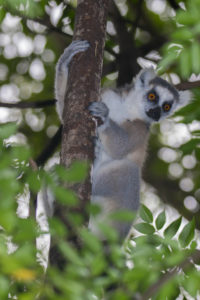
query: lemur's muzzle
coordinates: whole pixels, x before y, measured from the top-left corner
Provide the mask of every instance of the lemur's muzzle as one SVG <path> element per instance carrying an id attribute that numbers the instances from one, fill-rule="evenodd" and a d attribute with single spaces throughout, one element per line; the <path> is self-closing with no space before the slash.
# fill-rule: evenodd
<path id="1" fill-rule="evenodd" d="M 157 106 L 158 107 L 153 108 L 146 112 L 147 116 L 148 116 L 154 120 L 157 121 L 160 119 L 161 113 L 161 108 Z"/>

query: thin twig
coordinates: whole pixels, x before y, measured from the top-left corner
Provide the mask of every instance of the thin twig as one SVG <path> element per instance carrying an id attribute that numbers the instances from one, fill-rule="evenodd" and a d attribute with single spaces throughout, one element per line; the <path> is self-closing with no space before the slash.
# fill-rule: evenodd
<path id="1" fill-rule="evenodd" d="M 33 171 L 37 171 L 38 170 L 38 166 L 36 162 L 31 158 L 29 160 L 29 164 Z"/>
<path id="2" fill-rule="evenodd" d="M 29 215 L 35 219 L 37 206 L 37 193 L 36 193 L 31 190 L 30 191 L 30 198 L 31 200 L 29 206 Z M 37 161 L 34 161 L 31 157 L 29 160 L 29 165 L 31 169 L 35 172 L 39 171 L 38 170 L 38 166 L 36 162 Z"/>
<path id="3" fill-rule="evenodd" d="M 25 109 L 30 108 L 42 108 L 50 106 L 54 106 L 57 100 L 56 99 L 53 99 L 49 100 L 35 101 L 31 102 L 23 101 L 16 103 L 10 103 L 0 102 L 0 107 L 13 108 Z M 200 87 L 200 80 L 192 82 L 182 82 L 178 84 L 175 85 L 175 87 L 179 90 L 186 90 Z M 109 65 L 109 69 L 111 66 L 110 72 L 111 70 L 114 71 L 115 69 L 115 63 L 112 63 Z M 105 65 L 103 74 L 106 75 L 108 74 L 107 66 Z"/>
<path id="4" fill-rule="evenodd" d="M 33 102 L 23 101 L 15 103 L 8 103 L 0 102 L 0 107 L 13 108 L 18 108 L 22 109 L 31 108 L 42 108 L 50 106 L 54 106 L 56 102 L 56 100 L 54 99 L 50 100 L 34 101 Z"/>
<path id="5" fill-rule="evenodd" d="M 174 86 L 179 90 L 186 90 L 200 87 L 200 80 L 192 82 L 182 82 Z"/>

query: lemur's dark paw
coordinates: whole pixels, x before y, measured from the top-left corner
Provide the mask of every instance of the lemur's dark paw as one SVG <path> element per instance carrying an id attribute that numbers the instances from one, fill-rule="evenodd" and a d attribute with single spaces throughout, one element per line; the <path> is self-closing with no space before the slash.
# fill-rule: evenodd
<path id="1" fill-rule="evenodd" d="M 91 115 L 95 116 L 93 117 L 98 117 L 102 119 L 102 121 L 106 121 L 105 120 L 108 116 L 109 110 L 105 103 L 101 102 L 92 102 L 88 107 L 89 112 L 90 110 Z"/>
<path id="2" fill-rule="evenodd" d="M 98 137 L 96 136 L 91 136 L 92 143 L 95 145 L 97 143 Z"/>

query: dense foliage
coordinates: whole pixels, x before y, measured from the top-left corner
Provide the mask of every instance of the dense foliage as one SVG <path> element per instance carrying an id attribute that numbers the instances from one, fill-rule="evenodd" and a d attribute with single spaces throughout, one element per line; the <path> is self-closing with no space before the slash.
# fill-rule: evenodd
<path id="1" fill-rule="evenodd" d="M 199 161 L 200 117 L 199 98 L 200 48 L 199 41 L 200 23 L 199 0 L 181 1 L 138 0 L 117 1 L 109 13 L 105 57 L 102 84 L 105 86 L 129 82 L 142 66 L 153 65 L 171 81 L 175 84 L 181 83 L 182 88 L 194 86 L 194 101 L 178 112 L 173 120 L 168 120 L 153 128 L 150 142 L 148 160 L 144 170 L 145 182 L 142 189 L 143 201 L 140 211 L 136 217 L 132 237 L 122 246 L 118 243 L 117 233 L 106 224 L 101 224 L 101 229 L 107 237 L 108 241 L 106 246 L 84 227 L 84 216 L 75 209 L 79 204 L 77 197 L 70 189 L 63 188 L 63 183 L 68 184 L 83 181 L 88 171 L 88 164 L 81 162 L 74 163 L 68 171 L 56 164 L 59 148 L 59 122 L 54 107 L 55 102 L 53 98 L 54 72 L 56 60 L 71 40 L 77 1 L 64 2 L 59 1 L 9 0 L 0 0 L 0 78 L 1 82 L 0 93 L 0 255 L 0 299 L 62 299 L 77 300 L 106 298 L 119 300 L 134 299 L 175 299 L 179 296 L 186 299 L 198 299 L 200 278 L 199 267 L 200 260 L 199 247 L 200 210 Z M 48 224 L 43 210 L 37 209 L 37 223 L 35 218 L 36 204 L 36 195 L 44 186 L 48 186 L 60 205 L 68 208 L 65 216 L 68 224 L 57 217 L 50 218 Z M 49 242 L 49 233 L 62 254 L 63 266 L 49 265 L 45 275 L 42 265 L 46 265 Z M 129 212 L 122 212 L 111 217 L 125 221 L 133 217 Z M 87 207 L 86 210 L 94 214 L 98 214 L 98 207 Z M 78 236 L 79 243 L 71 240 L 72 232 Z"/>

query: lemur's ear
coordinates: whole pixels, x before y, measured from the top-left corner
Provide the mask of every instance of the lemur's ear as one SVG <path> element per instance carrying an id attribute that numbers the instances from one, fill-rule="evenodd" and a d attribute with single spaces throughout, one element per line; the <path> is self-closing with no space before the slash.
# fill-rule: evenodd
<path id="1" fill-rule="evenodd" d="M 154 72 L 153 68 L 148 68 L 150 69 L 144 69 L 140 71 L 136 78 L 135 82 L 135 86 L 136 88 L 138 87 L 142 88 L 140 87 L 146 87 L 152 79 L 156 77 L 155 70 Z"/>
<path id="2" fill-rule="evenodd" d="M 177 105 L 177 109 L 178 109 L 186 105 L 190 102 L 192 101 L 192 93 L 190 91 L 186 90 L 187 91 L 179 91 L 179 100 Z"/>

